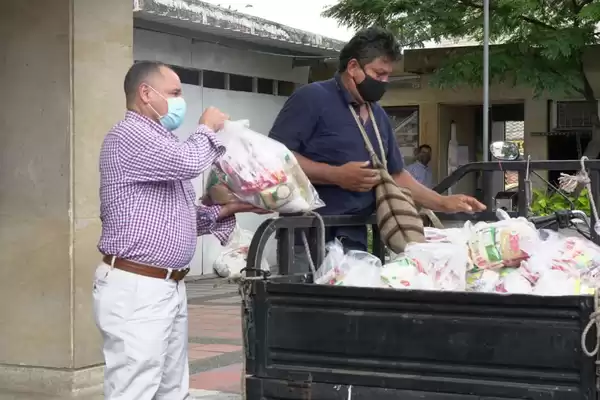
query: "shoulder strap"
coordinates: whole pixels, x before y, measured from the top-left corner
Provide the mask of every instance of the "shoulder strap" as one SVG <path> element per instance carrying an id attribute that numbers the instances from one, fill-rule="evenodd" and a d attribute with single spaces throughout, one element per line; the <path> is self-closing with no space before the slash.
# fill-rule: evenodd
<path id="1" fill-rule="evenodd" d="M 363 124 L 362 123 L 359 116 L 351 105 L 348 106 L 354 118 L 363 138 L 365 145 L 373 163 L 375 167 L 381 166 L 387 170 L 387 161 L 384 148 L 378 126 L 373 113 L 371 106 L 367 103 L 367 108 L 369 113 L 369 117 L 373 125 L 374 130 L 380 149 L 382 159 L 380 160 L 375 151 L 370 140 L 369 139 Z"/>

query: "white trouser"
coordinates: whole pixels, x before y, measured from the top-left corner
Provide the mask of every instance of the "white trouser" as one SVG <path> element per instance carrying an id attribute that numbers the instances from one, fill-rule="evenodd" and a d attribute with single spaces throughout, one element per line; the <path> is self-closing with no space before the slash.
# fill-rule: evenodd
<path id="1" fill-rule="evenodd" d="M 185 283 L 142 276 L 113 268 L 103 263 L 96 270 L 93 293 L 96 323 L 103 336 L 104 342 L 103 351 L 106 364 L 104 390 L 106 400 L 183 400 L 189 398 L 188 333 L 188 309 Z"/>

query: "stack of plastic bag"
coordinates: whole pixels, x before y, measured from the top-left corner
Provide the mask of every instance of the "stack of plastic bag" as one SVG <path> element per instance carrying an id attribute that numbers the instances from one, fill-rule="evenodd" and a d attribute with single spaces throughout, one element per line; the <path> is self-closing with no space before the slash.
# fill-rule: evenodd
<path id="1" fill-rule="evenodd" d="M 382 270 L 381 274 L 382 282 L 388 287 L 396 289 L 435 290 L 433 278 L 425 271 L 421 264 L 410 258 L 405 256 L 401 256 L 391 262 L 385 265 Z"/>
<path id="2" fill-rule="evenodd" d="M 593 294 L 593 288 L 599 286 L 598 272 L 600 267 L 600 248 L 591 242 L 575 237 L 566 237 L 551 231 L 545 234 L 546 238 L 538 251 L 534 251 L 528 261 L 522 262 L 519 270 L 533 285 L 533 294 L 542 295 L 566 295 Z"/>
<path id="3" fill-rule="evenodd" d="M 466 246 L 453 243 L 419 243 L 409 244 L 403 254 L 399 256 L 391 263 L 386 264 L 383 268 L 382 275 L 390 287 L 448 291 L 464 291 L 466 286 L 465 276 L 470 260 Z M 395 282 L 400 280 L 400 286 Z M 410 274 L 407 270 L 411 270 Z"/>
<path id="4" fill-rule="evenodd" d="M 530 248 L 534 248 L 540 240 L 536 227 L 524 218 L 516 218 L 490 223 L 480 222 L 472 226 L 468 221 L 464 228 L 470 231 L 469 237 L 467 242 L 471 253 L 471 257 L 475 266 L 480 269 L 490 269 L 510 266 L 514 267 L 519 266 L 520 262 L 529 258 L 529 254 L 523 249 Z"/>
<path id="5" fill-rule="evenodd" d="M 299 165 L 293 153 L 282 144 L 266 136 L 250 130 L 248 120 L 234 122 L 226 121 L 223 130 L 219 132 L 219 138 L 226 146 L 226 153 L 216 163 L 209 176 L 206 192 L 215 204 L 224 204 L 237 199 L 270 211 L 284 213 L 304 212 L 321 207 L 325 204 L 320 200 L 316 191 Z"/>
<path id="6" fill-rule="evenodd" d="M 322 264 L 316 272 L 313 277 L 314 282 L 318 284 L 326 284 L 340 286 L 381 287 L 381 261 L 376 257 L 366 252 L 358 251 L 350 251 L 345 254 L 342 244 L 337 240 L 326 245 L 327 254 Z"/>
<path id="7" fill-rule="evenodd" d="M 222 252 L 214 262 L 213 267 L 217 275 L 225 278 L 236 279 L 242 276 L 241 270 L 246 267 L 248 252 L 251 241 L 253 236 L 252 232 L 242 229 L 237 225 L 227 246 L 225 246 Z M 262 259 L 260 268 L 265 271 L 269 271 L 269 266 L 266 259 Z"/>
<path id="8" fill-rule="evenodd" d="M 577 295 L 593 294 L 596 288 L 600 287 L 600 247 L 589 241 L 578 237 L 566 237 L 551 231 L 539 231 L 524 218 L 511 218 L 505 213 L 499 215 L 499 221 L 491 223 L 465 224 L 464 228 L 443 230 L 431 228 L 425 228 L 426 243 L 409 244 L 404 253 L 392 256 L 392 261 L 381 267 L 376 258 L 362 252 L 360 257 L 345 254 L 339 242 L 329 245 L 329 254 L 315 282 L 325 284 L 378 287 L 378 282 L 383 287 L 395 289 L 437 290 L 442 291 L 463 291 L 505 294 L 524 294 L 546 296 Z M 364 260 L 375 260 L 371 263 Z"/>
<path id="9" fill-rule="evenodd" d="M 537 240 L 525 241 L 521 243 L 520 248 L 527 258 L 520 261 L 518 266 L 504 266 L 482 269 L 475 266 L 467 274 L 467 290 L 478 292 L 488 292 L 512 294 L 530 294 L 547 296 L 593 294 L 593 288 L 600 286 L 600 280 L 598 274 L 600 270 L 600 248 L 589 241 L 574 237 L 566 237 L 551 231 L 545 231 Z"/>

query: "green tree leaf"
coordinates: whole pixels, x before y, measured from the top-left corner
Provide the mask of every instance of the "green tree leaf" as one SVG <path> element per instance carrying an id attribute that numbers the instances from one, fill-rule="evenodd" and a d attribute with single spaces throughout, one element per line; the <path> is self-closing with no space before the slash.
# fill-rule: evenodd
<path id="1" fill-rule="evenodd" d="M 490 5 L 490 40 L 497 45 L 490 47 L 490 81 L 532 87 L 536 96 L 546 93 L 570 94 L 585 98 L 591 104 L 596 104 L 596 96 L 590 85 L 583 66 L 590 45 L 599 44 L 600 0 L 491 0 Z M 325 16 L 335 18 L 343 25 L 355 28 L 379 25 L 394 31 L 403 47 L 413 48 L 421 46 L 428 41 L 438 42 L 445 39 L 483 41 L 483 0 L 341 0 L 323 12 Z M 442 89 L 481 85 L 483 80 L 482 47 L 472 47 L 451 53 L 434 74 L 431 84 Z M 592 117 L 594 127 L 593 146 L 589 145 L 584 154 L 596 159 L 600 148 L 600 121 L 595 108 Z"/>

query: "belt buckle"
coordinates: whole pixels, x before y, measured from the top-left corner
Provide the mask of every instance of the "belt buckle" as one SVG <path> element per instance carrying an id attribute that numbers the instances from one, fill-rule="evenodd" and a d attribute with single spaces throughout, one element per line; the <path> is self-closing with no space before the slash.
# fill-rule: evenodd
<path id="1" fill-rule="evenodd" d="M 189 273 L 190 269 L 189 267 L 187 268 L 181 269 L 177 269 L 175 270 L 171 268 L 167 268 L 167 273 L 165 279 L 166 280 L 172 279 L 175 280 L 181 280 Z"/>
<path id="2" fill-rule="evenodd" d="M 179 270 L 180 274 L 180 280 L 183 280 L 185 276 L 189 273 L 190 269 L 189 267 L 187 268 L 186 268 Z"/>

